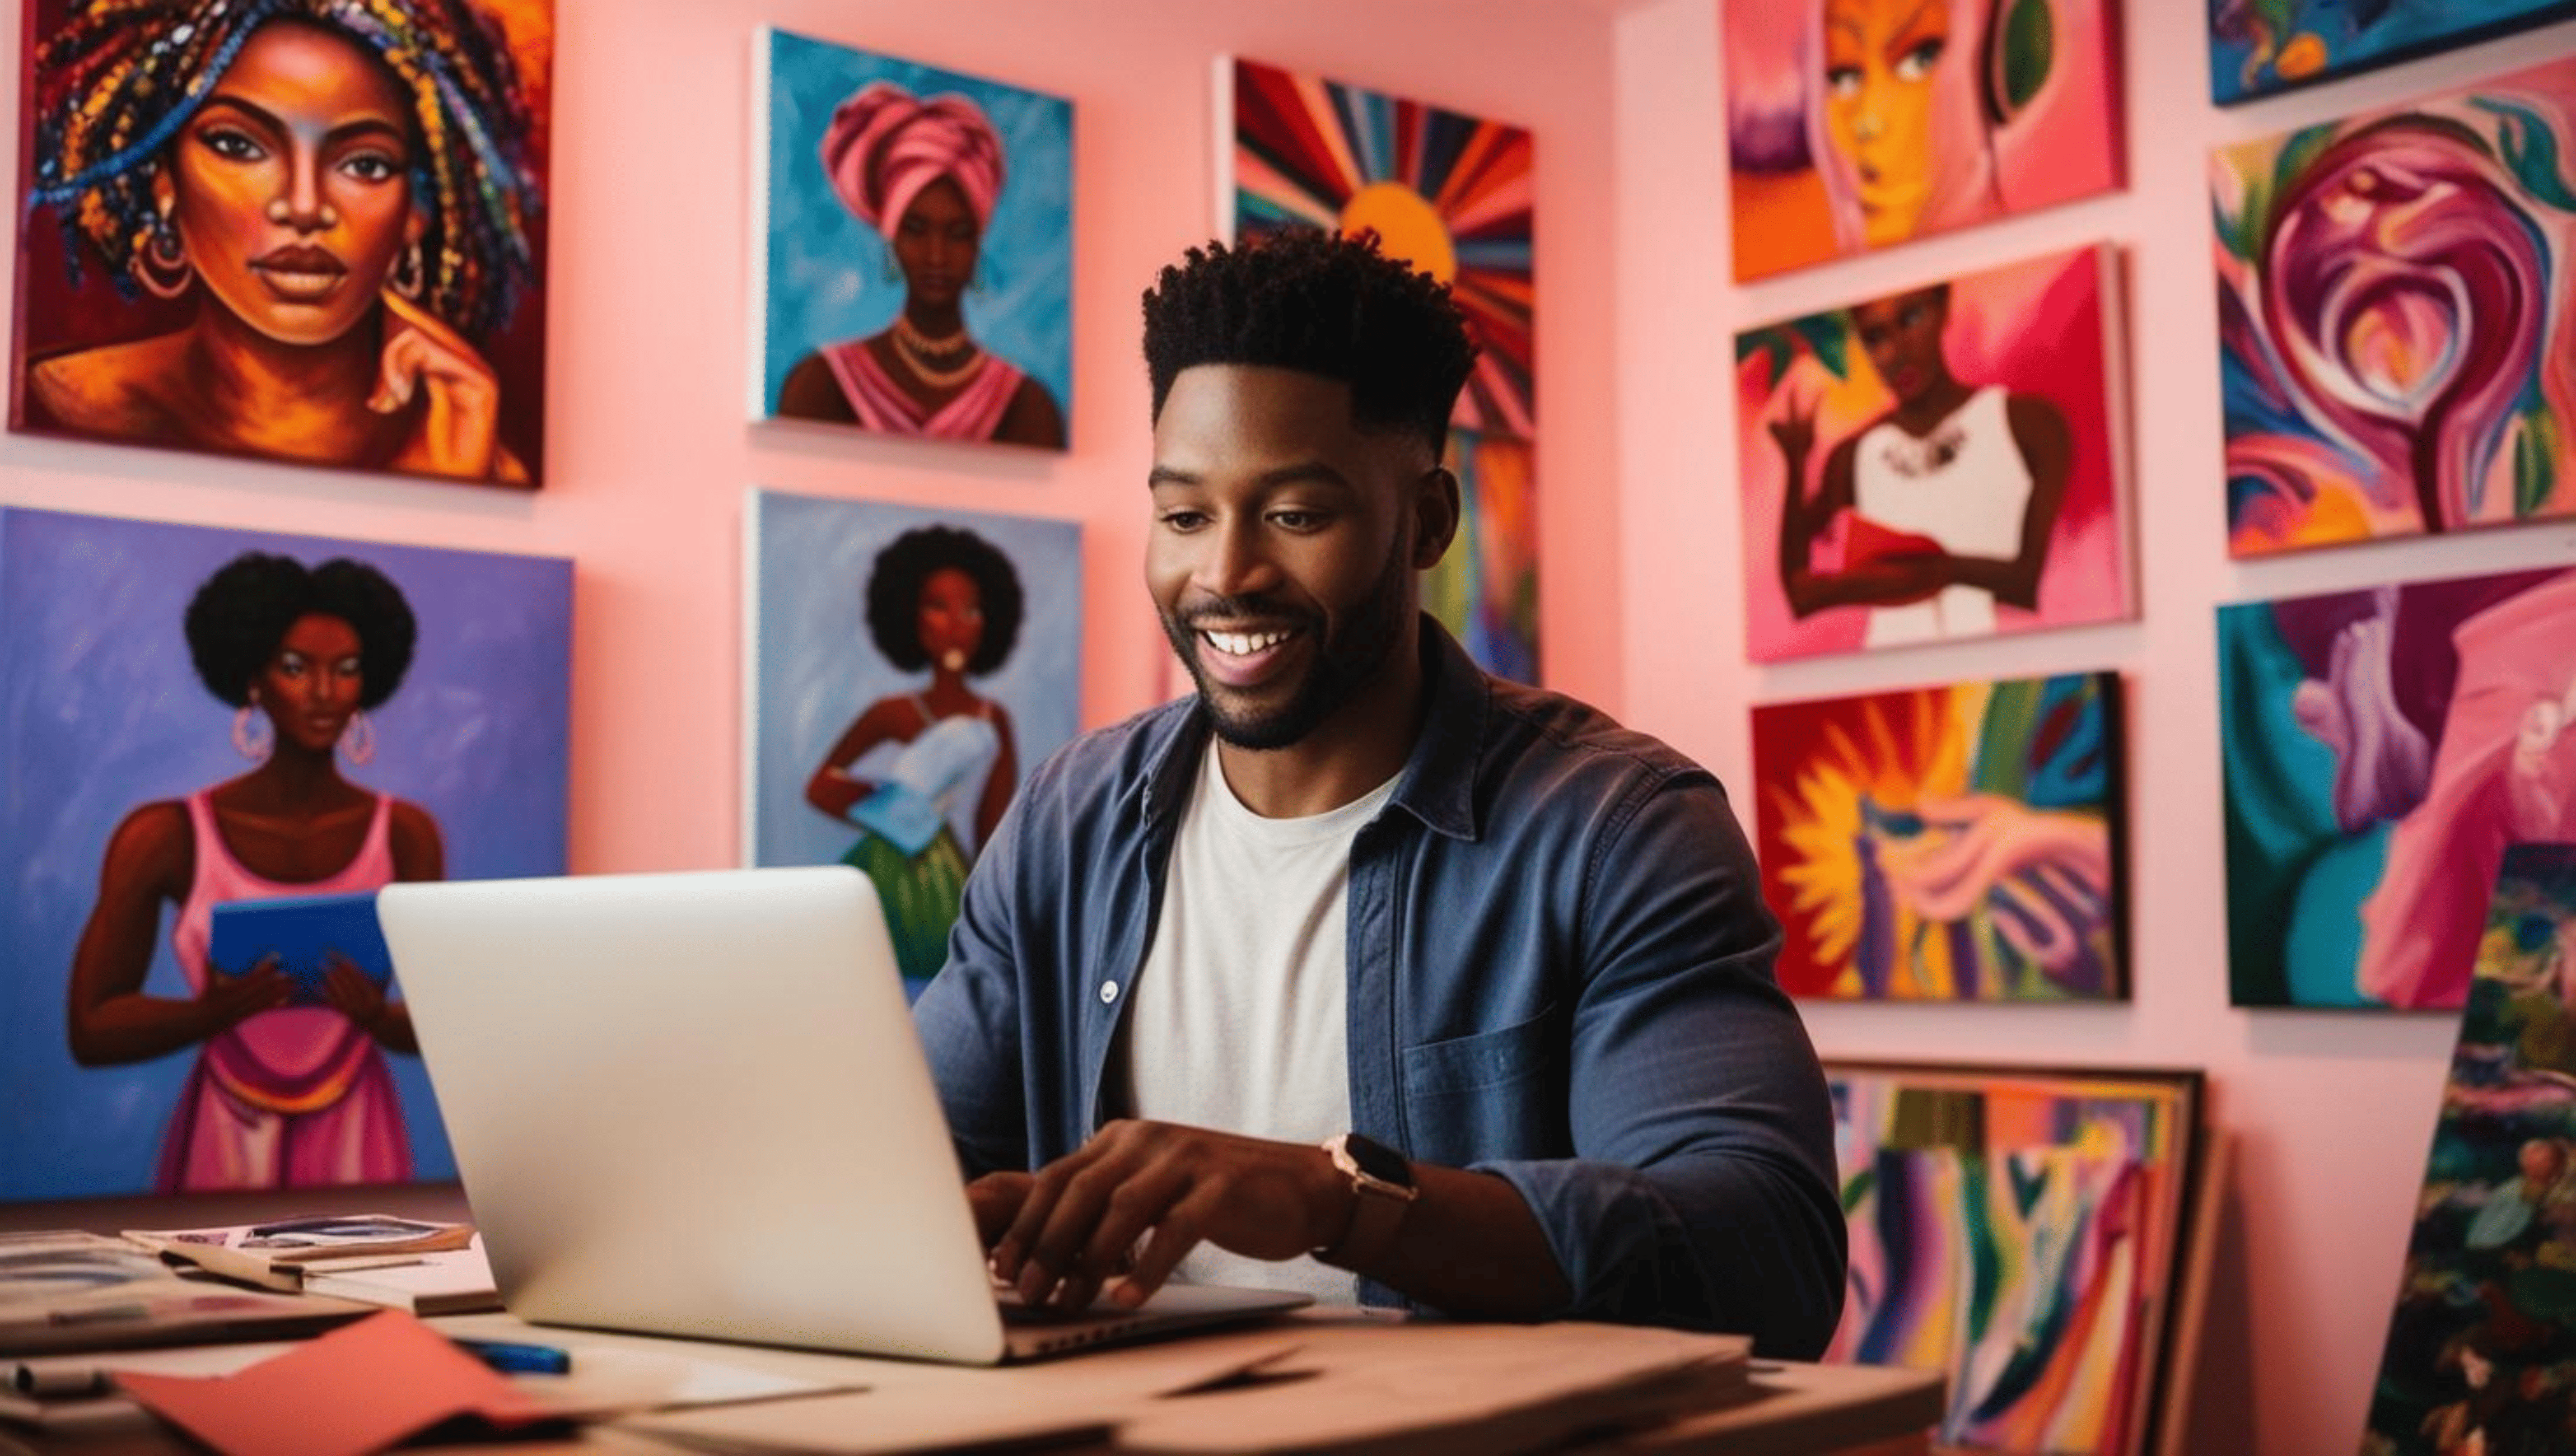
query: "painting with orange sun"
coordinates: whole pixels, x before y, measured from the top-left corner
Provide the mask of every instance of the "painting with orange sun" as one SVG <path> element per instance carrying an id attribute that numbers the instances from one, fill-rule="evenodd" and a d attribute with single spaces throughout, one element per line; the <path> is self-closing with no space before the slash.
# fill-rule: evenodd
<path id="1" fill-rule="evenodd" d="M 1726 105 L 1736 278 L 1748 280 L 2113 190 L 2122 182 L 2117 0 L 1768 0 L 1723 6 Z"/>
<path id="2" fill-rule="evenodd" d="M 2125 997 L 2126 879 L 2122 827 L 2126 794 L 2120 684 L 2112 672 L 1923 688 L 1756 708 L 1753 715 L 1758 846 L 1766 897 L 1784 927 L 1777 979 L 1794 996 L 1861 1000 L 2044 1001 Z"/>
<path id="3" fill-rule="evenodd" d="M 1430 585 L 1426 604 L 1490 672 L 1535 683 L 1538 669 L 1534 440 L 1533 139 L 1525 128 L 1234 57 L 1218 63 L 1220 118 L 1233 139 L 1220 150 L 1221 227 L 1239 241 L 1296 225 L 1378 235 L 1385 251 L 1449 285 L 1481 353 L 1454 415 L 1448 462 L 1460 477 L 1468 527 Z"/>
<path id="4" fill-rule="evenodd" d="M 21 215 L 9 381 L 12 430 L 502 487 L 533 488 L 543 477 L 552 0 L 29 0 L 20 79 Z"/>

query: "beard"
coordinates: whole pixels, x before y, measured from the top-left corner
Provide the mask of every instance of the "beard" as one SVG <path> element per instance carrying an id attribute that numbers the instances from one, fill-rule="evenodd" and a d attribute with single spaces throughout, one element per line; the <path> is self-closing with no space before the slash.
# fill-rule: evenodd
<path id="1" fill-rule="evenodd" d="M 1378 578 L 1335 630 L 1321 612 L 1293 610 L 1258 597 L 1224 598 L 1197 608 L 1186 619 L 1164 612 L 1160 617 L 1171 646 L 1190 675 L 1218 738 L 1234 748 L 1256 751 L 1282 750 L 1304 739 L 1380 675 L 1413 609 L 1405 591 L 1409 569 L 1407 542 L 1399 535 Z M 1315 660 L 1284 705 L 1266 713 L 1234 711 L 1221 704 L 1198 661 L 1203 644 L 1189 620 L 1230 618 L 1294 623 L 1296 631 L 1320 638 Z"/>

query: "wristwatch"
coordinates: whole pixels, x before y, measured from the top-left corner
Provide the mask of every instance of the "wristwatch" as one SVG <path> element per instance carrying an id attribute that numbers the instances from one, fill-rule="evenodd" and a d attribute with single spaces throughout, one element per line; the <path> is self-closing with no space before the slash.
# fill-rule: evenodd
<path id="1" fill-rule="evenodd" d="M 1320 1144 L 1339 1171 L 1350 1179 L 1355 1202 L 1350 1220 L 1339 1239 L 1311 1251 L 1320 1262 L 1355 1269 L 1378 1258 L 1388 1247 L 1407 1210 L 1420 1194 L 1407 1158 L 1358 1132 L 1347 1132 Z"/>

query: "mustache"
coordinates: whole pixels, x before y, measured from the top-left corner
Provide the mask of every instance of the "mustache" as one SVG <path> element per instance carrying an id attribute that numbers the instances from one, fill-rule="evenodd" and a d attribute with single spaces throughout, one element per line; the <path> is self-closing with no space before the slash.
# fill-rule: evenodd
<path id="1" fill-rule="evenodd" d="M 1284 604 L 1262 596 L 1210 597 L 1181 607 L 1173 616 L 1181 625 L 1194 629 L 1204 622 L 1256 620 L 1309 625 L 1319 624 L 1323 620 L 1320 613 Z"/>

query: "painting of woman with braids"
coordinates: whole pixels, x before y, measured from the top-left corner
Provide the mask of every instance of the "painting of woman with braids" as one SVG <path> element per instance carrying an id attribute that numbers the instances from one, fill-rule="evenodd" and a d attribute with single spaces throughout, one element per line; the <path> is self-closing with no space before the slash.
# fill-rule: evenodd
<path id="1" fill-rule="evenodd" d="M 19 430 L 500 485 L 533 486 L 541 453 L 543 344 L 542 121 L 551 39 L 551 0 L 31 0 L 23 124 L 33 135 L 18 274 L 20 331 L 12 349 L 11 426 Z"/>
<path id="2" fill-rule="evenodd" d="M 881 433 L 1065 449 L 1070 382 L 1070 105 L 1056 98 L 772 30 L 762 37 L 764 100 L 754 108 L 766 135 L 754 146 L 767 168 L 759 260 L 764 333 L 753 414 L 854 426 Z"/>
<path id="3" fill-rule="evenodd" d="M 2576 516 L 2576 305 L 2568 281 L 2576 259 L 2576 60 L 2561 60 L 2405 106 L 2221 149 L 2212 156 L 2230 554 L 2242 556 Z"/>

